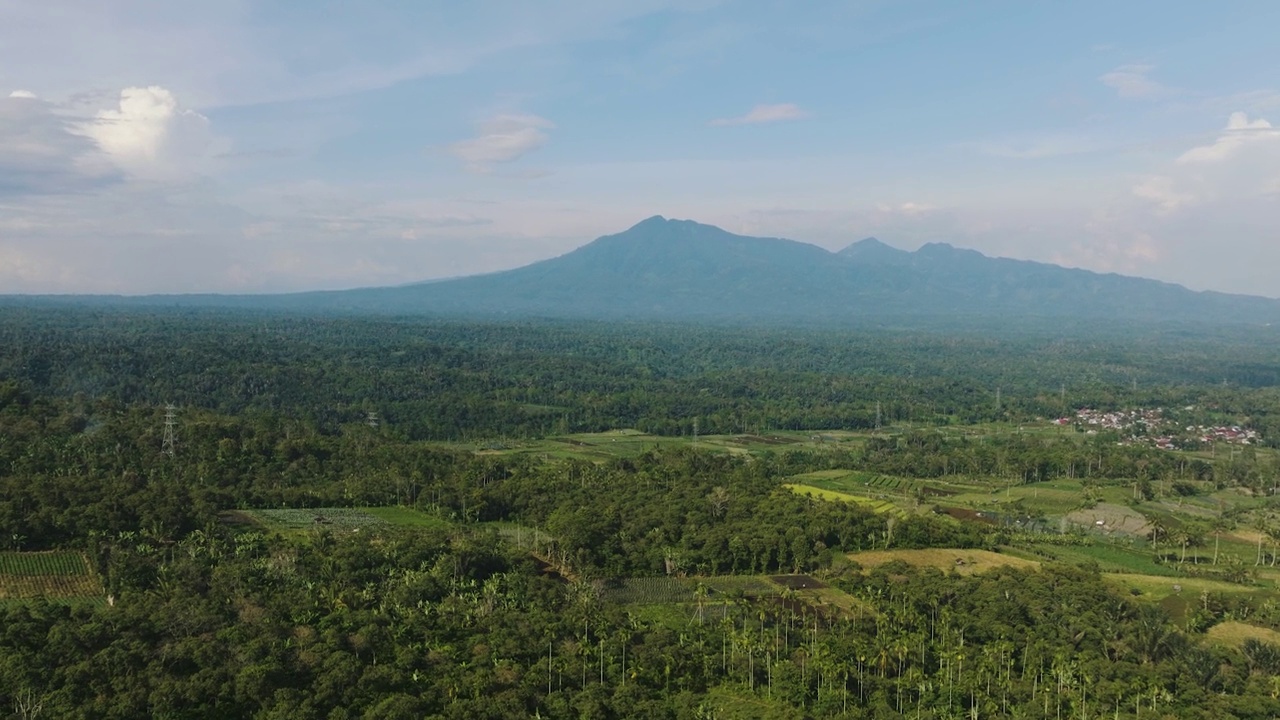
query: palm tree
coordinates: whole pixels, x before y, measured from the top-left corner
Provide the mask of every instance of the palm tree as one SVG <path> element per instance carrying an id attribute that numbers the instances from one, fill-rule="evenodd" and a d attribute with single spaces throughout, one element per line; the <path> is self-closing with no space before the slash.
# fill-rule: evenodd
<path id="1" fill-rule="evenodd" d="M 1169 533 L 1169 529 L 1163 518 L 1156 516 L 1149 521 L 1150 528 L 1148 535 L 1151 542 L 1153 551 L 1157 549 L 1160 541 L 1166 539 Z"/>
<path id="2" fill-rule="evenodd" d="M 1255 566 L 1262 565 L 1263 561 L 1263 543 L 1264 539 L 1269 533 L 1269 523 L 1267 517 L 1263 516 L 1255 519 L 1253 524 L 1253 528 L 1257 533 L 1258 539 Z"/>
<path id="3" fill-rule="evenodd" d="M 1214 551 L 1212 565 L 1218 565 L 1220 541 L 1221 534 L 1230 528 L 1230 521 L 1220 515 L 1213 519 L 1211 526 L 1215 541 L 1214 546 Z"/>

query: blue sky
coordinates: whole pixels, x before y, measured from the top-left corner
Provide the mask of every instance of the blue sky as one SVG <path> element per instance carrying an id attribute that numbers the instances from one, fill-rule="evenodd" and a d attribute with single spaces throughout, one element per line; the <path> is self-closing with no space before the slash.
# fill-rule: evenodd
<path id="1" fill-rule="evenodd" d="M 794 238 L 836 249 L 871 234 L 905 249 L 941 240 L 992 254 L 1165 279 L 1192 287 L 1280 296 L 1280 136 L 1280 2 L 744 2 L 637 0 L 630 2 L 294 2 L 135 0 L 0 0 L 0 292 L 258 292 L 389 284 L 513 267 L 562 253 L 655 214 L 714 223 L 736 232 Z"/>

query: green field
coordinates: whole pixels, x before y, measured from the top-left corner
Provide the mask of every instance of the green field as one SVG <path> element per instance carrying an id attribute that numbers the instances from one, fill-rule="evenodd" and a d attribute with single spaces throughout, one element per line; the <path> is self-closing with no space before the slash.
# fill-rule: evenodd
<path id="1" fill-rule="evenodd" d="M 603 594 L 604 599 L 619 604 L 655 604 L 696 603 L 698 599 L 698 589 L 700 585 L 706 588 L 708 601 L 723 602 L 726 598 L 739 595 L 757 597 L 781 594 L 782 588 L 763 576 L 716 576 L 707 578 L 677 577 L 663 577 L 629 578 L 620 580 L 615 587 L 607 587 Z"/>
<path id="2" fill-rule="evenodd" d="M 243 515 L 270 530 L 287 533 L 295 533 L 315 529 L 358 531 L 363 528 L 373 528 L 381 526 L 439 527 L 448 526 L 448 522 L 436 516 L 410 508 L 395 506 L 382 507 L 344 508 L 339 507 L 266 509 L 240 511 Z"/>
<path id="3" fill-rule="evenodd" d="M 817 499 L 834 502 L 846 502 L 856 504 L 877 513 L 905 517 L 907 512 L 893 503 L 885 500 L 820 488 L 808 485 L 790 483 L 783 486 L 796 494 L 813 497 Z"/>
<path id="4" fill-rule="evenodd" d="M 0 602 L 8 602 L 42 598 L 53 600 L 83 600 L 100 603 L 106 596 L 101 583 L 92 571 L 85 556 L 78 552 L 0 552 Z"/>
<path id="5" fill-rule="evenodd" d="M 821 432 L 771 431 L 753 434 L 729 434 L 700 436 L 695 439 L 691 436 L 659 436 L 625 428 L 605 432 L 568 434 L 537 439 L 507 439 L 474 443 L 449 443 L 446 447 L 466 449 L 481 455 L 532 455 L 548 459 L 574 459 L 603 462 L 619 458 L 635 457 L 655 449 L 675 447 L 695 447 L 701 451 L 739 455 L 767 453 L 792 448 L 832 448 L 853 449 L 865 442 L 865 434 L 839 430 Z"/>
<path id="6" fill-rule="evenodd" d="M 1143 548 L 1133 548 L 1097 541 L 1086 545 L 1054 545 L 1046 543 L 1028 543 L 1026 548 L 1032 551 L 1042 560 L 1064 562 L 1074 564 L 1097 564 L 1100 570 L 1104 572 L 1135 573 L 1154 576 L 1175 577 L 1180 575 L 1175 566 L 1155 562 L 1151 550 Z"/>

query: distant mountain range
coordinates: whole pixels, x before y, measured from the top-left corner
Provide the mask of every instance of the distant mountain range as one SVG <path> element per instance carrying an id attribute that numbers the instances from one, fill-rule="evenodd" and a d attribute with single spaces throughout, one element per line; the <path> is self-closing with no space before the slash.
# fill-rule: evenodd
<path id="1" fill-rule="evenodd" d="M 1280 322 L 1280 300 L 1193 290 L 1158 281 L 987 256 L 941 243 L 930 243 L 911 253 L 868 238 L 834 253 L 813 245 L 784 239 L 748 237 L 691 221 L 652 217 L 619 234 L 604 236 L 565 255 L 504 272 L 401 286 L 279 295 L 185 295 L 78 299 L 134 305 L 197 306 L 411 315 L 683 320 L 733 320 L 830 322 L 878 316 L 1003 316 L 1127 320 L 1184 320 L 1200 322 L 1261 323 Z"/>

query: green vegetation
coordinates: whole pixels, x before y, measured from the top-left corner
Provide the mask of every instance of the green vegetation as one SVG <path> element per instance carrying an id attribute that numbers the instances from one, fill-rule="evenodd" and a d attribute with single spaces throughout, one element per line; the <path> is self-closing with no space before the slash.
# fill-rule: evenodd
<path id="1" fill-rule="evenodd" d="M 0 708 L 20 697 L 42 701 L 46 717 L 393 718 L 516 717 L 1108 717 L 1269 718 L 1279 713 L 1280 651 L 1267 644 L 1280 630 L 1280 498 L 1275 491 L 1280 393 L 1248 365 L 1275 360 L 1275 349 L 1234 335 L 1069 335 L 1030 328 L 997 341 L 975 332 L 705 330 L 680 327 L 454 323 L 161 313 L 149 315 L 18 310 L 0 320 Z M 1063 384 L 1072 402 L 1108 408 L 1175 407 L 1181 422 L 1248 424 L 1263 440 L 1173 451 L 1051 423 L 1064 407 Z M 172 456 L 164 452 L 164 402 L 179 403 Z"/>
<path id="2" fill-rule="evenodd" d="M 611 602 L 626 604 L 697 603 L 702 599 L 722 603 L 727 598 L 756 597 L 778 595 L 782 588 L 764 577 L 748 576 L 716 576 L 712 577 L 668 577 L 628 578 L 617 581 L 615 586 L 607 587 L 603 597 Z"/>
<path id="3" fill-rule="evenodd" d="M 0 575 L 15 576 L 79 576 L 88 574 L 88 569 L 83 556 L 77 553 L 49 551 L 47 552 L 0 552 Z"/>
<path id="4" fill-rule="evenodd" d="M 401 506 L 386 507 L 358 507 L 354 508 L 334 507 L 247 510 L 239 513 L 271 530 L 290 531 L 326 529 L 333 530 L 352 530 L 383 525 L 414 527 L 438 527 L 447 526 L 448 522 L 424 512 Z"/>

